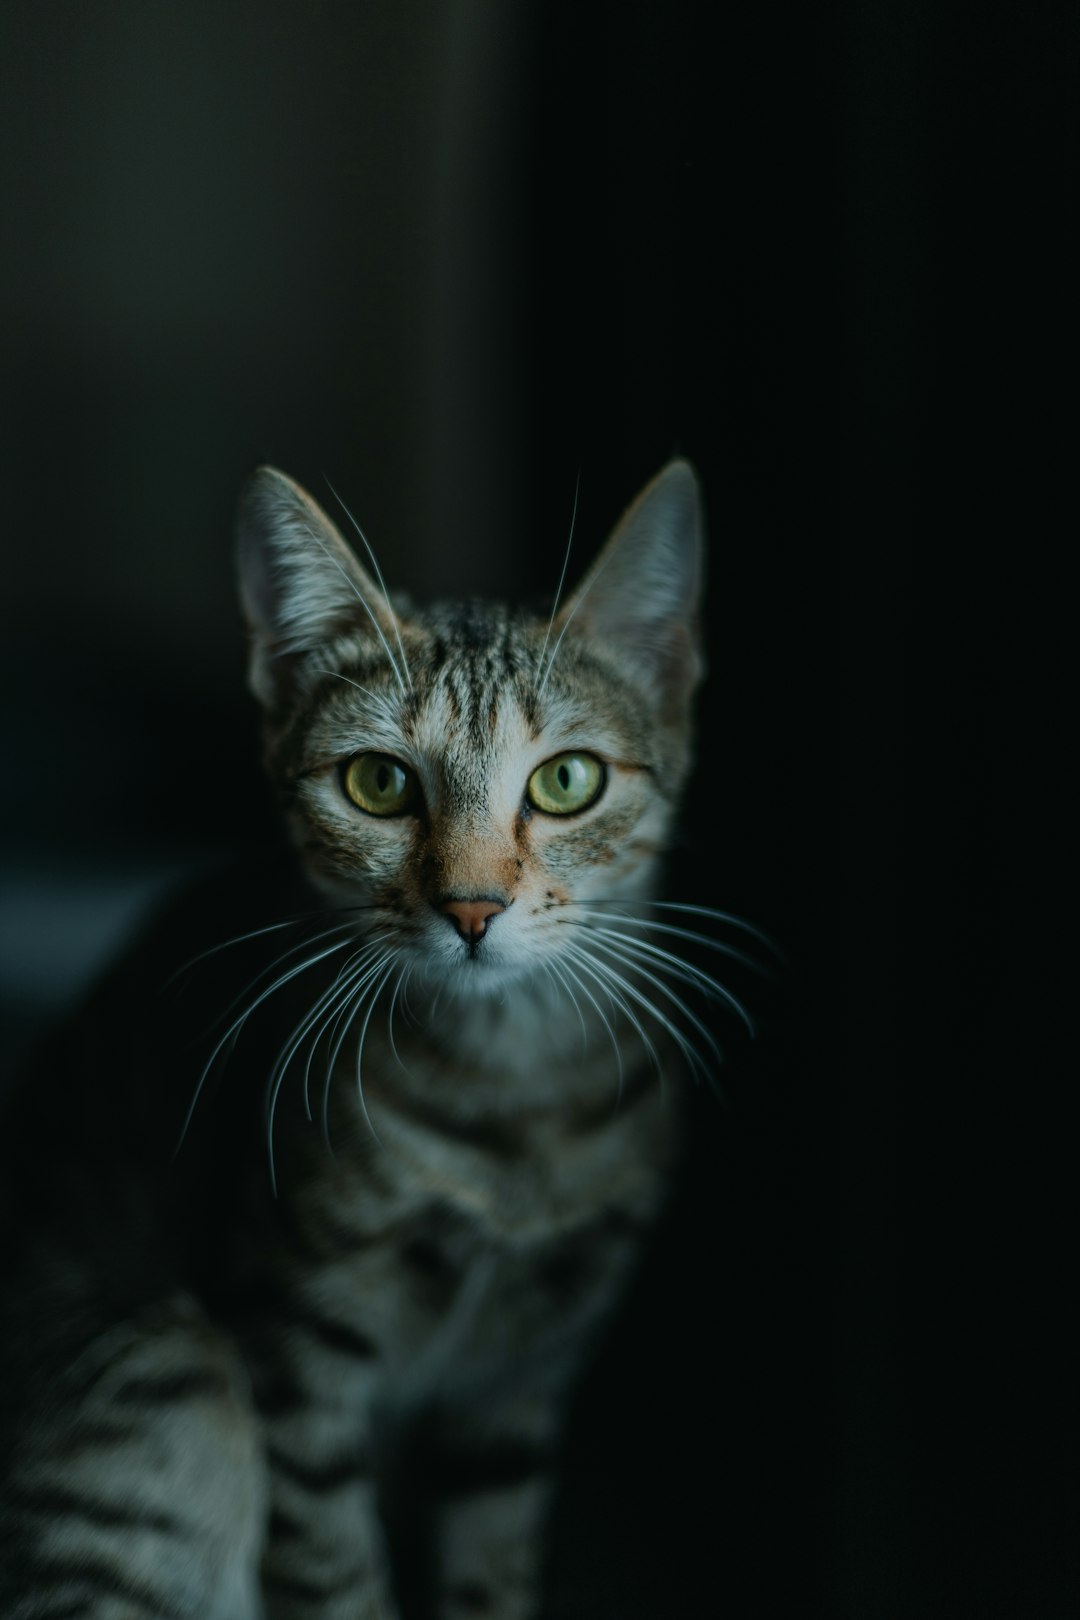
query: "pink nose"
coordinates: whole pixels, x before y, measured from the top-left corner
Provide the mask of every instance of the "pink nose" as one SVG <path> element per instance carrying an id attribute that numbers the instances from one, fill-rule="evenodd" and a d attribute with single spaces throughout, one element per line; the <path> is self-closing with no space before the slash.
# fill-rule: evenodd
<path id="1" fill-rule="evenodd" d="M 477 900 L 452 900 L 441 905 L 439 909 L 452 920 L 461 937 L 467 940 L 478 940 L 485 932 L 489 919 L 505 910 L 504 904 L 491 900 L 481 899 Z"/>

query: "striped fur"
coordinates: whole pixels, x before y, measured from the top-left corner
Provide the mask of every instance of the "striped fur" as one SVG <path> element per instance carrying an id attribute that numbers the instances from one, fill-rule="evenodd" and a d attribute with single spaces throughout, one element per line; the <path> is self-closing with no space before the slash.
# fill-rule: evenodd
<path id="1" fill-rule="evenodd" d="M 389 1620 L 398 1612 L 377 1503 L 389 1477 L 432 1509 L 428 1610 L 440 1620 L 524 1620 L 541 1612 L 543 1522 L 554 1485 L 564 1399 L 654 1220 L 677 1142 L 668 1076 L 695 1059 L 701 1033 L 678 992 L 695 970 L 670 966 L 647 909 L 690 760 L 689 702 L 701 668 L 694 623 L 700 580 L 700 508 L 690 468 L 673 462 L 632 506 L 579 588 L 548 622 L 487 602 L 398 608 L 308 495 L 271 469 L 256 474 L 240 509 L 241 590 L 251 634 L 251 685 L 264 710 L 266 760 L 306 875 L 300 896 L 267 884 L 256 901 L 198 897 L 196 927 L 214 950 L 164 998 L 159 984 L 189 952 L 184 907 L 166 919 L 51 1049 L 5 1120 L 5 1227 L 12 1236 L 0 1381 L 0 1619 Z M 601 795 L 575 814 L 543 813 L 525 791 L 538 766 L 572 751 L 602 762 Z M 418 784 L 408 812 L 384 817 L 361 810 L 342 786 L 349 761 L 369 750 L 401 762 Z"/>

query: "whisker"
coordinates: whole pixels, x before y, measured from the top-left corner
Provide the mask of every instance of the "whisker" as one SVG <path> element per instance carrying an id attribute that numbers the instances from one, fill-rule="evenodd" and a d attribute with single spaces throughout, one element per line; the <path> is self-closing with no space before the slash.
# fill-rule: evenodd
<path id="1" fill-rule="evenodd" d="M 368 1027 L 377 1000 L 393 970 L 399 953 L 394 951 L 383 975 L 371 995 L 358 1040 L 356 1058 L 356 1075 L 357 1093 L 364 1116 L 374 1140 L 381 1146 L 381 1141 L 371 1119 L 363 1093 L 362 1074 L 362 1053 Z"/>
<path id="2" fill-rule="evenodd" d="M 342 576 L 365 610 L 382 645 L 399 686 L 403 694 L 407 693 L 407 688 L 392 652 L 376 616 L 364 595 L 349 574 L 322 539 L 310 527 L 304 526 L 309 537 L 317 544 L 327 558 Z"/>
<path id="3" fill-rule="evenodd" d="M 574 944 L 566 948 L 577 963 L 579 968 L 600 985 L 614 1005 L 623 1013 L 637 1033 L 647 1052 L 660 1079 L 662 1091 L 665 1086 L 665 1078 L 657 1051 L 647 1032 L 628 1003 L 619 992 L 613 989 L 610 981 L 619 982 L 619 976 L 605 963 L 596 963 L 583 951 Z"/>
<path id="4" fill-rule="evenodd" d="M 694 1045 L 661 1010 L 631 982 L 608 963 L 603 962 L 604 970 L 616 983 L 672 1036 L 694 1074 L 708 1076 L 709 1070 Z M 645 977 L 650 977 L 643 968 L 632 962 L 627 964 Z M 657 1064 L 663 1085 L 666 1079 L 663 1069 L 657 1059 Z M 677 1001 L 676 997 L 657 981 L 658 987 Z M 693 1015 L 680 1003 L 684 1012 L 693 1019 Z M 711 1043 L 715 1048 L 715 1042 L 709 1037 Z"/>
<path id="5" fill-rule="evenodd" d="M 766 933 L 744 919 L 722 910 L 697 904 L 649 899 L 639 899 L 629 900 L 624 897 L 598 898 L 590 896 L 589 905 L 644 906 L 696 915 L 717 920 L 751 934 L 782 963 L 786 963 L 785 953 Z M 712 943 L 706 936 L 700 936 L 703 942 Z"/>
<path id="6" fill-rule="evenodd" d="M 173 1154 L 174 1160 L 181 1149 L 205 1083 L 218 1057 L 229 1043 L 235 1045 L 236 1038 L 253 1013 L 274 993 L 301 973 L 316 965 L 342 948 L 346 941 L 340 941 L 289 969 L 267 986 L 235 1021 L 216 1044 L 200 1075 L 183 1121 L 180 1135 Z"/>
<path id="7" fill-rule="evenodd" d="M 581 1046 L 582 1058 L 586 1055 L 588 1044 L 588 1034 L 581 1008 L 572 989 L 558 971 L 556 965 L 550 962 L 542 962 L 541 965 L 555 985 L 557 993 L 561 985 L 563 993 L 568 994 L 577 1014 L 581 1030 L 582 1041 Z"/>
<path id="8" fill-rule="evenodd" d="M 340 924 L 335 927 L 300 942 L 277 956 L 271 963 L 259 970 L 243 989 L 234 996 L 222 1012 L 211 1024 L 211 1030 L 229 1018 L 234 1009 L 278 966 L 292 956 L 338 933 L 343 933 L 346 937 L 340 939 L 330 952 L 347 947 L 354 937 L 351 924 Z"/>
<path id="9" fill-rule="evenodd" d="M 585 984 L 580 979 L 568 962 L 563 961 L 559 965 L 578 986 L 591 1003 L 605 1027 L 615 1055 L 617 1070 L 617 1083 L 616 1108 L 621 1101 L 624 1083 L 624 1069 L 621 1049 L 610 1021 L 599 1003 Z"/>
<path id="10" fill-rule="evenodd" d="M 331 985 L 318 1000 L 303 1025 L 299 1038 L 293 1050 L 297 1050 L 304 1038 L 317 1021 L 323 1020 L 318 1034 L 310 1045 L 304 1069 L 303 1094 L 305 1113 L 308 1120 L 313 1118 L 310 1103 L 310 1073 L 315 1054 L 324 1034 L 334 1022 L 338 1005 L 346 1002 L 362 974 L 378 951 L 378 945 L 373 943 L 356 953 L 343 964 Z M 293 1055 L 290 1051 L 285 1060 L 286 1066 Z"/>
<path id="11" fill-rule="evenodd" d="M 607 565 L 610 559 L 610 552 L 604 551 L 593 573 L 588 577 L 584 586 L 580 591 L 551 651 L 541 684 L 536 695 L 538 700 L 542 695 L 564 637 L 580 607 Z"/>
<path id="12" fill-rule="evenodd" d="M 671 1002 L 689 1021 L 706 1042 L 719 1063 L 723 1063 L 723 1054 L 713 1035 L 681 997 L 648 968 L 644 966 L 643 960 L 636 952 L 624 951 L 609 942 L 597 939 L 597 948 L 606 952 L 643 977 Z"/>
<path id="13" fill-rule="evenodd" d="M 561 571 L 544 640 L 534 673 L 534 686 L 543 665 L 549 642 L 551 633 L 561 598 L 567 571 L 576 520 L 581 478 L 581 472 L 579 467 L 575 488 L 570 528 Z"/>
<path id="14" fill-rule="evenodd" d="M 771 977 L 771 971 L 737 948 L 724 941 L 714 939 L 698 931 L 685 929 L 648 918 L 636 918 L 623 913 L 594 911 L 571 902 L 574 907 L 575 919 L 557 919 L 563 921 L 574 921 L 577 917 L 596 918 L 608 921 L 614 916 L 634 926 L 677 937 L 699 944 L 739 962 L 766 977 Z"/>
<path id="15" fill-rule="evenodd" d="M 408 995 L 409 982 L 411 978 L 415 964 L 410 963 L 407 969 L 401 997 L 401 1003 L 404 1016 L 414 1030 L 419 1026 L 416 1014 L 410 1003 Z"/>
<path id="16" fill-rule="evenodd" d="M 398 616 L 393 607 L 376 554 L 366 535 L 355 517 L 328 477 L 324 474 L 327 483 L 339 504 L 352 524 L 364 546 L 374 570 L 385 603 L 390 613 L 401 659 L 411 687 L 413 682 L 400 632 Z"/>
<path id="17" fill-rule="evenodd" d="M 405 963 L 400 967 L 388 1010 L 387 1029 L 389 1043 L 394 1057 L 399 1066 L 406 1074 L 410 1072 L 400 1056 L 394 1036 L 393 1029 L 394 1012 L 400 995 L 402 1000 L 403 1008 L 406 1004 L 405 989 L 412 967 L 412 963 Z"/>
<path id="18" fill-rule="evenodd" d="M 377 701 L 380 699 L 381 694 L 377 693 L 337 671 L 329 669 L 320 669 L 314 673 L 339 679 Z"/>
<path id="19" fill-rule="evenodd" d="M 308 1035 L 326 1014 L 326 1021 L 321 1026 L 311 1046 L 305 1066 L 303 1099 L 307 1119 L 311 1118 L 308 1077 L 312 1059 L 322 1034 L 333 1015 L 330 1009 L 338 1003 L 347 1001 L 356 977 L 362 970 L 358 969 L 343 983 L 337 978 L 319 997 L 292 1032 L 278 1056 L 267 1083 L 266 1124 L 271 1183 L 275 1197 L 277 1193 L 277 1186 L 273 1147 L 273 1129 L 279 1091 L 290 1063 Z"/>
<path id="20" fill-rule="evenodd" d="M 290 1038 L 274 1066 L 267 1084 L 267 1110 L 266 1131 L 271 1183 L 274 1196 L 278 1196 L 273 1144 L 273 1133 L 278 1097 L 289 1064 L 305 1038 L 324 1011 L 338 1001 L 345 1005 L 351 996 L 359 993 L 366 981 L 367 973 L 378 969 L 366 970 L 366 960 L 364 965 L 358 965 L 344 983 L 339 979 L 321 996 L 313 1009 Z M 306 1087 L 306 1073 L 305 1069 L 305 1106 L 307 1117 L 311 1118 Z M 325 1029 L 334 1016 L 328 1012 Z"/>
<path id="21" fill-rule="evenodd" d="M 316 1021 L 322 1019 L 319 1027 L 309 1044 L 304 1066 L 302 1092 L 305 1117 L 313 1122 L 311 1103 L 311 1071 L 317 1051 L 327 1033 L 332 1027 L 353 988 L 354 981 L 351 976 L 347 982 L 341 984 L 336 980 L 316 1005 L 301 1038 L 313 1028 Z"/>
<path id="22" fill-rule="evenodd" d="M 428 1018 L 430 1022 L 434 1022 L 435 1015 L 446 984 L 446 979 L 440 979 L 437 985 L 435 995 L 428 1010 Z"/>
<path id="23" fill-rule="evenodd" d="M 274 1160 L 274 1120 L 277 1113 L 277 1103 L 288 1066 L 309 1033 L 323 1013 L 327 1014 L 304 1067 L 304 1112 L 311 1120 L 311 1107 L 308 1096 L 308 1066 L 325 1029 L 334 1016 L 329 1010 L 337 1000 L 346 1005 L 351 996 L 363 988 L 364 972 L 359 966 L 345 983 L 334 982 L 290 1038 L 287 1049 L 279 1056 L 267 1082 L 266 1127 L 267 1156 L 270 1164 L 270 1187 L 277 1198 L 277 1171 Z"/>
<path id="24" fill-rule="evenodd" d="M 316 917 L 325 917 L 332 908 L 323 907 L 306 913 L 242 933 L 220 942 L 196 954 L 176 969 L 163 983 L 162 990 L 166 990 L 178 979 L 200 963 L 228 949 L 268 934 L 297 926 Z M 359 907 L 349 907 L 350 911 L 364 909 Z"/>
<path id="25" fill-rule="evenodd" d="M 324 1142 L 332 1155 L 329 1133 L 329 1108 L 332 1079 L 339 1055 L 351 1025 L 364 1005 L 364 990 L 378 974 L 382 963 L 379 959 L 370 965 L 361 983 L 355 987 L 355 994 L 343 1003 L 333 1020 L 330 1032 L 331 1048 L 329 1052 L 326 1066 L 321 1108 L 321 1125 Z M 388 936 L 383 936 L 375 944 L 380 947 Z"/>
<path id="26" fill-rule="evenodd" d="M 701 992 L 730 1006 L 742 1020 L 752 1038 L 756 1037 L 756 1027 L 748 1011 L 726 986 L 683 958 L 649 941 L 630 938 L 615 929 L 589 927 L 589 931 L 594 937 L 618 940 L 620 944 L 633 953 L 666 965 L 666 969 Z"/>

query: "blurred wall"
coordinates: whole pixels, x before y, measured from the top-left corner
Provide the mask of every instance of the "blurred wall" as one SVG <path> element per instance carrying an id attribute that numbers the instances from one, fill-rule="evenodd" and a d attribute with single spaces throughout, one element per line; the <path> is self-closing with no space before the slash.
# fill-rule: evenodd
<path id="1" fill-rule="evenodd" d="M 0 9 L 2 475 L 0 997 L 9 1046 L 49 1022 L 169 872 L 276 835 L 260 776 L 232 585 L 231 510 L 244 473 L 268 458 L 327 498 L 327 474 L 365 526 L 391 580 L 422 591 L 550 592 L 559 572 L 578 474 L 580 563 L 642 483 L 677 449 L 703 473 L 712 539 L 700 760 L 671 881 L 681 896 L 745 914 L 782 940 L 792 965 L 778 1004 L 761 991 L 762 1042 L 732 1057 L 728 1112 L 704 1114 L 680 1249 L 667 1249 L 637 1318 L 589 1391 L 592 1453 L 572 1476 L 597 1555 L 584 1561 L 582 1613 L 675 1614 L 699 1581 L 726 1613 L 883 1617 L 1071 1613 L 1079 1580 L 1075 1403 L 1054 1304 L 1068 1291 L 1052 1234 L 1076 1235 L 1052 1161 L 1061 1086 L 1035 1051 L 1047 953 L 1019 948 L 1007 904 L 1059 890 L 1033 810 L 1062 801 L 1038 776 L 1068 745 L 1037 746 L 1032 724 L 1062 688 L 1038 657 L 1076 637 L 1048 629 L 1074 498 L 1067 240 L 1075 229 L 1077 12 L 908 0 L 838 6 L 465 0 L 167 5 L 10 2 Z"/>

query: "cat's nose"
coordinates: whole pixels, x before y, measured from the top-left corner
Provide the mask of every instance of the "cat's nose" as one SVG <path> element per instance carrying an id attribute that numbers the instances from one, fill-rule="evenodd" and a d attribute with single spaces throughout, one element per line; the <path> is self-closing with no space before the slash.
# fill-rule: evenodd
<path id="1" fill-rule="evenodd" d="M 489 919 L 505 910 L 504 904 L 490 898 L 474 900 L 450 900 L 439 904 L 438 909 L 451 920 L 462 938 L 468 941 L 478 940 L 485 933 Z"/>

